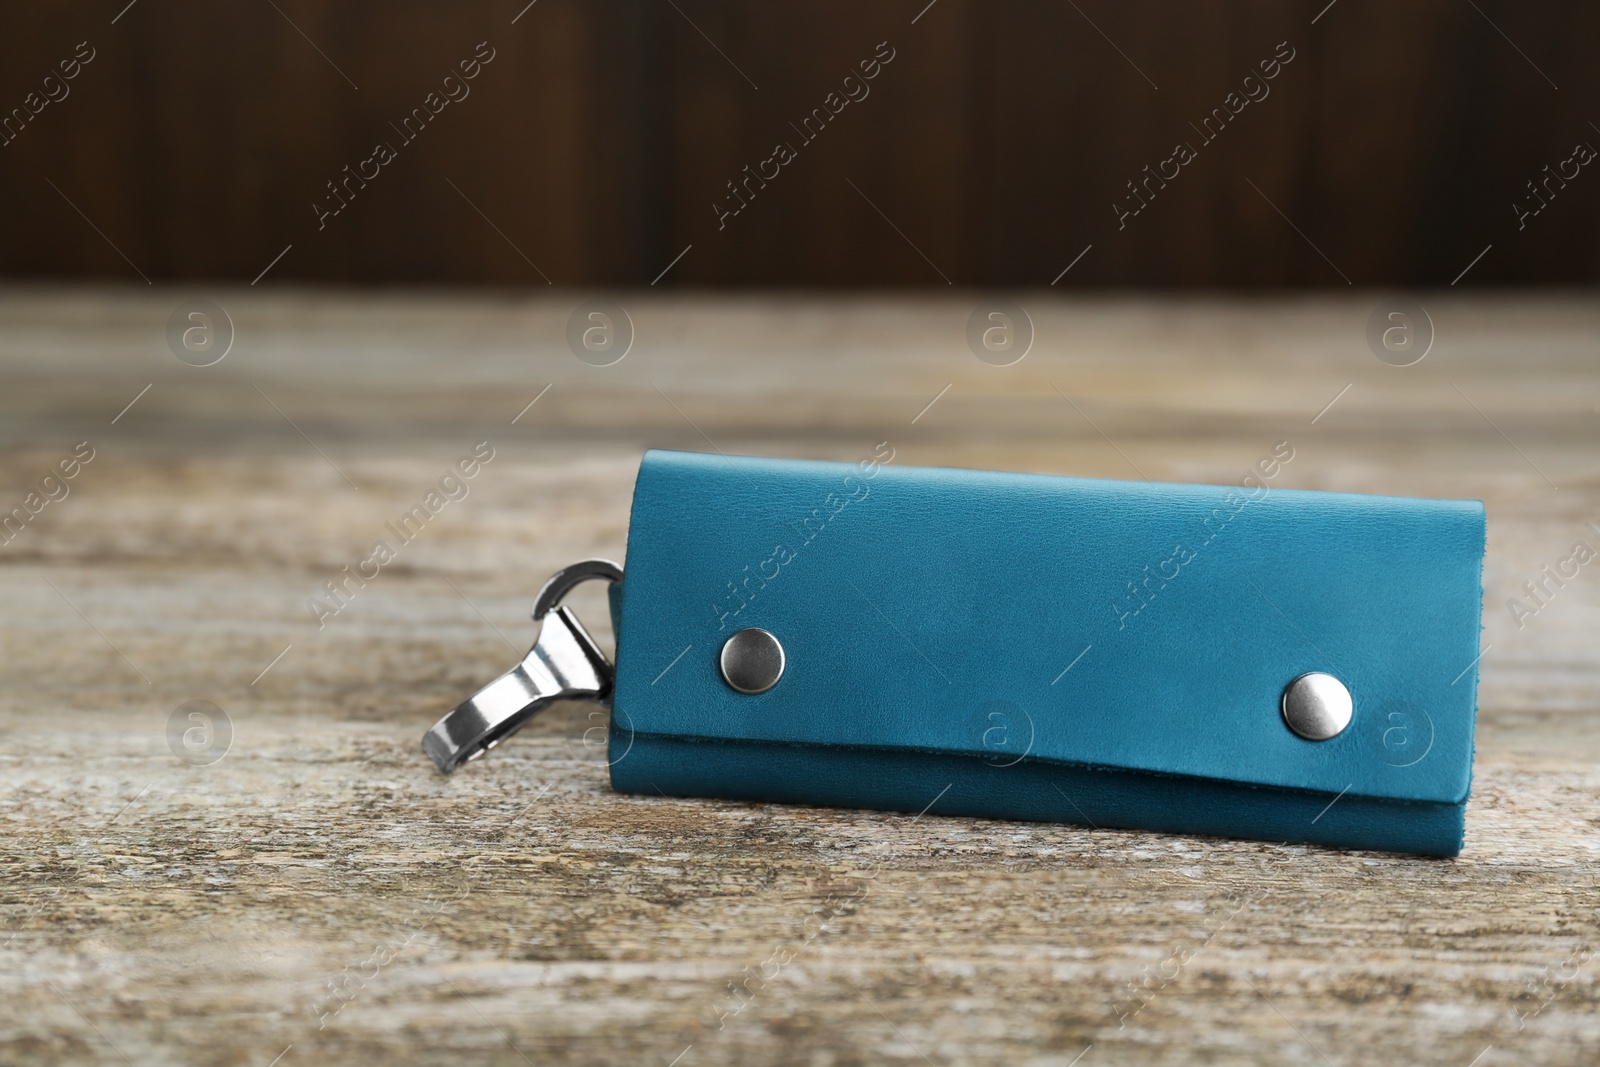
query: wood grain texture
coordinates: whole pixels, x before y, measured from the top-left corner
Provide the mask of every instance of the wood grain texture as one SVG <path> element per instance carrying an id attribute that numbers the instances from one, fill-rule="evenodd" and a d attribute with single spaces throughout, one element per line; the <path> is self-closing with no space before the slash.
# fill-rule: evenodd
<path id="1" fill-rule="evenodd" d="M 692 245 L 662 285 L 850 286 L 1048 285 L 1086 245 L 1095 249 L 1060 286 L 1280 287 L 1446 285 L 1491 244 L 1464 283 L 1593 283 L 1600 274 L 1600 180 L 1572 164 L 1542 192 L 1550 206 L 1523 225 L 1512 208 L 1581 142 L 1599 146 L 1600 69 L 1588 54 L 1600 28 L 1595 5 L 1446 0 L 1166 3 L 910 0 L 861 5 L 832 0 L 756 5 L 713 0 L 474 0 L 457 4 L 167 1 L 159 4 L 33 3 L 9 12 L 0 43 L 0 203 L 7 205 L 0 276 L 252 280 L 291 244 L 266 281 L 645 285 Z M 483 41 L 497 58 L 411 142 L 395 129 Z M 3 123 L 83 41 L 96 51 L 63 98 L 9 129 Z M 1113 208 L 1185 141 L 1199 154 L 1125 227 Z M 325 225 L 313 208 L 385 141 L 398 153 Z M 731 222 L 717 211 L 782 142 L 797 153 Z M 883 44 L 896 56 L 849 104 L 827 98 Z M 1197 128 L 1235 92 L 1258 94 L 1217 137 L 1208 144 Z M 1268 83 L 1244 85 L 1282 46 L 1296 57 Z M 838 112 L 814 138 L 798 127 L 824 105 Z"/>
<path id="2" fill-rule="evenodd" d="M 575 360 L 562 339 L 572 299 L 140 290 L 0 290 L 0 504 L 20 503 L 57 459 L 89 440 L 94 460 L 0 552 L 0 1063 L 447 1063 L 704 1064 L 1592 1064 L 1600 1054 L 1600 715 L 1600 578 L 1586 568 L 1519 630 L 1503 603 L 1600 520 L 1595 444 L 1600 310 L 1592 300 L 1428 298 L 1439 339 L 1425 360 L 1404 370 L 1377 362 L 1362 337 L 1375 298 L 1239 302 L 1085 301 L 1024 294 L 1039 337 L 1022 363 L 995 369 L 967 352 L 962 331 L 977 296 L 898 300 L 623 296 L 639 335 L 626 360 L 601 370 Z M 622 558 L 632 479 L 643 446 L 712 447 L 734 452 L 850 459 L 887 438 L 899 462 L 1227 483 L 1281 439 L 1297 449 L 1282 484 L 1304 488 L 1484 498 L 1490 519 L 1480 725 L 1466 852 L 1454 861 L 1157 834 L 611 794 L 585 705 L 561 705 L 468 771 L 442 779 L 418 749 L 426 726 L 525 650 L 530 596 L 550 570 L 592 553 Z M 470 489 L 320 631 L 304 603 L 480 439 L 497 451 Z M 226 307 L 238 333 L 228 358 L 208 369 L 178 363 L 162 339 L 173 306 L 200 294 Z M 188 700 L 214 701 L 232 722 L 231 748 L 210 766 L 185 765 L 169 747 L 168 726 Z M 608 642 L 598 592 L 583 589 L 576 608 Z"/>

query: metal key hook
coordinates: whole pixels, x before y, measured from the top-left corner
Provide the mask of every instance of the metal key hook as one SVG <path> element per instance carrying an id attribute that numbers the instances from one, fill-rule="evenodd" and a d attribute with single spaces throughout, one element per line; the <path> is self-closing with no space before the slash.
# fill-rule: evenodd
<path id="1" fill-rule="evenodd" d="M 423 737 L 423 747 L 441 772 L 448 774 L 464 763 L 477 758 L 522 727 L 531 717 L 556 700 L 588 700 L 608 705 L 613 683 L 613 667 L 570 609 L 558 606 L 571 589 L 586 580 L 603 579 L 613 583 L 622 580 L 623 570 L 615 563 L 601 558 L 577 562 L 552 576 L 538 594 L 531 613 L 533 621 L 542 623 L 538 638 L 523 661 L 439 720 Z"/>

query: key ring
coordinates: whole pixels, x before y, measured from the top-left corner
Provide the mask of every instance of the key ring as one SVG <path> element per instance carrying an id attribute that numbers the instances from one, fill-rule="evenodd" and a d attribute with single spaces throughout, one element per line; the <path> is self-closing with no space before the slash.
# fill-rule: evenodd
<path id="1" fill-rule="evenodd" d="M 442 718 L 424 735 L 423 748 L 441 772 L 448 774 L 465 763 L 478 758 L 518 730 L 538 712 L 558 700 L 589 700 L 609 707 L 614 668 L 570 609 L 558 606 L 572 588 L 585 581 L 599 579 L 614 583 L 623 579 L 622 568 L 610 560 L 589 559 L 568 566 L 549 579 L 536 598 L 530 615 L 541 626 L 538 638 L 528 654 L 515 668 L 493 681 Z"/>

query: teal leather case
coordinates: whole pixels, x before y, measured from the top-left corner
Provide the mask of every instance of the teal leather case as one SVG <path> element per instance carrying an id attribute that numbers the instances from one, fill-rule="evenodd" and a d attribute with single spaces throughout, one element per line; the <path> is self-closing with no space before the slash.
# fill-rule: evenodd
<path id="1" fill-rule="evenodd" d="M 1459 853 L 1471 776 L 1485 522 L 1481 503 L 1271 489 L 1262 477 L 1240 486 L 1162 484 L 897 466 L 884 445 L 872 459 L 850 464 L 649 451 L 635 489 L 624 580 L 613 592 L 617 655 L 610 751 L 612 785 L 623 792 L 818 804 L 1229 836 L 1441 855 Z M 1339 677 L 1354 698 L 1350 726 L 1327 741 L 1305 741 L 1285 726 L 1279 699 L 1290 680 L 1316 670 Z M 725 640 L 747 626 L 768 630 L 782 642 L 787 666 L 771 690 L 747 696 L 725 684 L 717 662 Z"/>

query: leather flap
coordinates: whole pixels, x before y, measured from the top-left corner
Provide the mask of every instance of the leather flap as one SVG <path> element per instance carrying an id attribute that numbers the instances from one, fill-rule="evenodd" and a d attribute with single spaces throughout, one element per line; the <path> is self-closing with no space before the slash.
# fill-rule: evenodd
<path id="1" fill-rule="evenodd" d="M 1388 799 L 1460 803 L 1469 789 L 1473 742 L 1484 526 L 1482 503 L 1271 489 L 1109 481 L 892 465 L 887 446 L 873 459 L 846 464 L 650 451 L 636 484 L 623 587 L 614 708 L 617 728 L 667 736 L 970 754 L 1002 766 L 1025 758 Z M 1355 701 L 1351 725 L 1330 741 L 1304 741 L 1284 726 L 1279 699 L 1287 682 L 1313 670 L 1342 679 Z M 758 626 L 779 637 L 787 662 L 780 682 L 759 696 L 737 693 L 720 678 L 717 655 L 730 634 Z"/>

